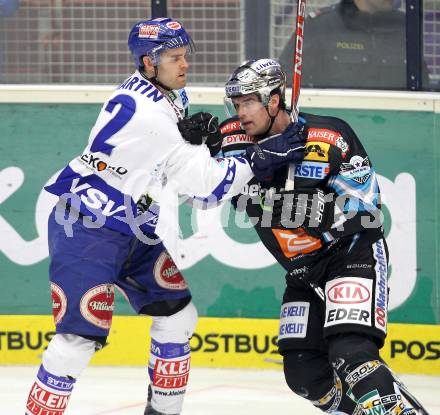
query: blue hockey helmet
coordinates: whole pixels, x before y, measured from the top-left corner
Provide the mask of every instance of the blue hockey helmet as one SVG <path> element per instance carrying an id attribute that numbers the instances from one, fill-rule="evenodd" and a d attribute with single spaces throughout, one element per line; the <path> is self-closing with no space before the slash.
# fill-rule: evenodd
<path id="1" fill-rule="evenodd" d="M 135 24 L 131 30 L 128 39 L 128 46 L 133 56 L 136 67 L 141 68 L 144 66 L 142 60 L 144 56 L 149 56 L 155 66 L 159 65 L 160 59 L 160 55 L 164 50 L 182 47 L 186 47 L 190 53 L 195 49 L 193 41 L 182 25 L 178 22 L 170 18 L 156 18 L 156 19 L 141 21 Z"/>

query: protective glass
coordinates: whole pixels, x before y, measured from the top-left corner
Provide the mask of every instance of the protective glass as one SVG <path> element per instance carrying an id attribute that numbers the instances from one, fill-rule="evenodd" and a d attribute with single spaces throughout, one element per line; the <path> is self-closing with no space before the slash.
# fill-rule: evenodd
<path id="1" fill-rule="evenodd" d="M 152 60 L 154 65 L 158 65 L 164 62 L 164 58 L 168 62 L 174 58 L 171 57 L 173 49 L 185 47 L 186 50 L 185 55 L 186 60 L 190 54 L 195 53 L 195 46 L 191 38 L 187 37 L 179 37 L 162 44 L 156 48 L 151 51 L 148 55 Z"/>
<path id="2" fill-rule="evenodd" d="M 256 115 L 260 111 L 265 108 L 262 102 L 254 95 L 250 95 L 248 96 L 231 98 L 225 97 L 224 100 L 224 106 L 225 112 L 228 117 L 232 117 L 238 115 L 243 115 L 249 117 Z"/>
<path id="3" fill-rule="evenodd" d="M 178 53 L 173 49 L 167 49 L 161 53 L 158 60 L 158 64 L 164 64 L 172 62 L 176 62 L 176 63 L 183 59 L 188 60 L 189 55 L 193 52 L 191 51 L 193 51 L 189 45 L 185 45 L 185 51 L 182 53 Z"/>

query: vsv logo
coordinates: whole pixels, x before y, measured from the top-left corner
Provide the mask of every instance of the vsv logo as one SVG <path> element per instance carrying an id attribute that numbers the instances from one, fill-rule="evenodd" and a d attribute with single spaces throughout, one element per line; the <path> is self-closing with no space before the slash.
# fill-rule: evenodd
<path id="1" fill-rule="evenodd" d="M 79 183 L 80 179 L 73 179 L 70 191 L 71 193 L 79 195 L 82 202 L 89 207 L 93 209 L 99 209 L 104 216 L 112 216 L 117 213 L 126 210 L 126 206 L 121 206 L 115 207 L 116 203 L 112 200 L 110 200 L 106 194 L 97 189 L 93 188 L 90 184 L 86 183 L 80 185 Z"/>
<path id="2" fill-rule="evenodd" d="M 417 275 L 416 238 L 416 185 L 413 176 L 407 173 L 401 173 L 396 177 L 394 182 L 382 176 L 377 176 L 382 193 L 382 201 L 392 215 L 392 225 L 387 240 L 390 253 L 392 272 L 390 280 L 391 294 L 388 308 L 394 309 L 406 301 L 415 287 Z M 275 264 L 275 260 L 259 240 L 253 243 L 242 243 L 230 237 L 231 231 L 226 232 L 224 225 L 224 209 L 232 209 L 229 202 L 222 206 L 207 210 L 193 210 L 191 219 L 195 232 L 189 237 L 180 241 L 179 251 L 182 255 L 176 266 L 183 270 L 191 267 L 204 258 L 210 255 L 218 261 L 230 267 L 245 269 L 256 269 L 268 267 Z M 41 189 L 35 207 L 35 222 L 27 220 L 30 227 L 35 227 L 38 236 L 31 240 L 26 240 L 7 219 L 7 212 L 0 210 L 0 250 L 10 261 L 22 266 L 34 265 L 48 257 L 47 240 L 47 217 L 57 201 L 56 197 Z M 26 179 L 20 167 L 11 166 L 0 171 L 0 206 L 19 192 Z M 116 206 L 115 202 L 98 193 L 98 190 L 88 185 L 84 187 L 77 183 L 72 186 L 72 191 L 80 196 L 84 202 L 90 205 L 103 208 L 108 215 L 113 215 L 124 207 Z M 242 220 L 242 228 L 252 227 L 244 213 L 238 213 L 236 221 Z M 59 172 L 47 181 L 52 182 Z"/>

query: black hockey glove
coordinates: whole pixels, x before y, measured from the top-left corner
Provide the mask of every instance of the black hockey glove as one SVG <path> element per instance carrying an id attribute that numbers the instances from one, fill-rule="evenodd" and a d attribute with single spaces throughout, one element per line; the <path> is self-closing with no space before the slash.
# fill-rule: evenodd
<path id="1" fill-rule="evenodd" d="M 187 118 L 180 120 L 177 124 L 182 137 L 191 144 L 196 145 L 206 144 L 212 156 L 216 155 L 221 149 L 222 139 L 218 126 L 218 118 L 209 113 L 203 112 L 199 112 Z"/>
<path id="2" fill-rule="evenodd" d="M 276 194 L 273 206 L 272 227 L 284 229 L 292 229 L 300 227 L 304 229 L 308 234 L 316 238 L 320 238 L 323 233 L 328 231 L 333 224 L 335 204 L 333 193 L 325 193 L 321 188 L 314 188 L 312 189 L 300 189 L 289 191 L 285 191 Z"/>
<path id="3" fill-rule="evenodd" d="M 298 163 L 302 161 L 304 156 L 305 143 L 307 138 L 307 129 L 304 123 L 299 122 L 292 123 L 280 134 L 272 136 L 262 140 L 255 144 L 246 148 L 246 155 L 250 163 L 253 172 L 256 178 L 260 181 L 265 181 L 272 176 L 275 170 L 289 163 Z"/>

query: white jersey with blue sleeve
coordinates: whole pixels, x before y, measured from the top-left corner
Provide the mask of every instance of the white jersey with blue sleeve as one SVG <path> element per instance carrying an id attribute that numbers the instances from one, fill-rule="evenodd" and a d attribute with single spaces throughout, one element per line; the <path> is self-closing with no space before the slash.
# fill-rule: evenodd
<path id="1" fill-rule="evenodd" d="M 178 193 L 205 198 L 228 199 L 239 193 L 243 187 L 254 175 L 246 159 L 240 157 L 218 160 L 211 158 L 207 146 L 195 146 L 184 141 L 176 124 L 182 116 L 178 107 L 137 71 L 121 84 L 104 104 L 89 137 L 89 141 L 83 153 L 71 161 L 52 183 L 46 186 L 46 190 L 57 195 L 82 214 L 101 222 L 104 226 L 129 235 L 137 233 L 134 227 L 150 233 L 154 231 L 159 217 L 161 195 L 167 183 L 172 181 Z"/>

